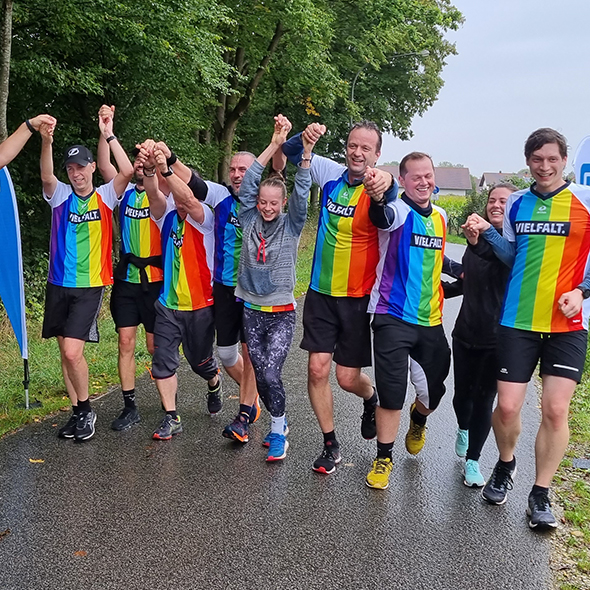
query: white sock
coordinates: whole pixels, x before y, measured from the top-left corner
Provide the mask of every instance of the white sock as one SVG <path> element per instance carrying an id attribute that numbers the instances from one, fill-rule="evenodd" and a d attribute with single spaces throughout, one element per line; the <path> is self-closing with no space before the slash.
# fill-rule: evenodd
<path id="1" fill-rule="evenodd" d="M 281 415 L 283 416 L 277 417 L 271 416 L 272 423 L 271 428 L 271 432 L 279 434 L 284 434 L 285 418 L 285 414 Z"/>

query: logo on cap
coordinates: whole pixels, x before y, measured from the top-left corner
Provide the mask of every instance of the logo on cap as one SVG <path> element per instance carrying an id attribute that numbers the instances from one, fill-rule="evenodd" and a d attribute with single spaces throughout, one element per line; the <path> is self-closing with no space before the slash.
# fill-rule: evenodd
<path id="1" fill-rule="evenodd" d="M 77 147 L 73 147 L 75 148 L 70 149 L 68 153 L 68 157 L 71 157 L 79 154 L 80 152 L 80 151 Z"/>

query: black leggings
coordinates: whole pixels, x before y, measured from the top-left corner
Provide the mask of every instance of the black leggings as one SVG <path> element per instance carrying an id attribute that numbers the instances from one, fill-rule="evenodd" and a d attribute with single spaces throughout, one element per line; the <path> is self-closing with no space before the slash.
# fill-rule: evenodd
<path id="1" fill-rule="evenodd" d="M 497 391 L 497 359 L 495 349 L 479 349 L 471 348 L 453 338 L 453 353 L 455 392 L 453 400 L 453 404 L 460 430 L 469 430 L 469 445 L 466 458 L 478 461 L 483 447 L 491 428 L 492 409 Z"/>
<path id="2" fill-rule="evenodd" d="M 285 392 L 281 377 L 282 369 L 292 342 L 296 318 L 296 311 L 272 312 L 266 312 L 250 309 L 244 306 L 244 330 L 248 353 L 254 369 L 258 391 L 266 408 L 273 417 L 281 417 L 285 412 Z"/>

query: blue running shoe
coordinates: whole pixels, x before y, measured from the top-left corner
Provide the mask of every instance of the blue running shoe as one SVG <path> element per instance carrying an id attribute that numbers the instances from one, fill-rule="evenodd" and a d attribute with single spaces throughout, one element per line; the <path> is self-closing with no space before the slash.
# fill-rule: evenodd
<path id="1" fill-rule="evenodd" d="M 278 461 L 284 459 L 286 455 L 289 444 L 285 436 L 280 434 L 271 432 L 269 435 L 269 448 L 267 457 L 266 461 Z"/>
<path id="2" fill-rule="evenodd" d="M 469 487 L 483 487 L 486 483 L 484 478 L 480 471 L 478 461 L 472 460 L 467 460 L 465 464 L 464 473 L 464 484 Z"/>
<path id="3" fill-rule="evenodd" d="M 463 430 L 459 428 L 457 431 L 455 446 L 455 451 L 457 455 L 462 458 L 466 456 L 468 448 L 468 430 Z"/>
<path id="4" fill-rule="evenodd" d="M 265 448 L 270 446 L 270 439 L 272 432 L 269 432 L 263 440 L 262 444 Z M 283 435 L 286 436 L 289 434 L 289 428 L 287 422 L 285 418 L 285 423 Z"/>
<path id="5" fill-rule="evenodd" d="M 239 414 L 230 424 L 226 426 L 222 434 L 226 438 L 232 439 L 242 443 L 248 443 L 249 437 L 248 418 L 242 419 L 243 414 Z"/>

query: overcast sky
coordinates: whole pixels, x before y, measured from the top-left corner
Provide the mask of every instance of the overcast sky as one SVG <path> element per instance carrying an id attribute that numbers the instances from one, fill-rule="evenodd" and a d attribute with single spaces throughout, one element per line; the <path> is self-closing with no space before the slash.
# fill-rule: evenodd
<path id="1" fill-rule="evenodd" d="M 380 162 L 398 160 L 411 150 L 427 151 L 436 163 L 443 161 L 465 164 L 475 176 L 485 172 L 514 172 L 525 167 L 523 145 L 529 133 L 540 127 L 553 127 L 565 135 L 570 147 L 570 165 L 579 142 L 590 132 L 590 0 L 496 0 L 489 2 L 478 0 L 454 0 L 453 4 L 463 13 L 465 21 L 458 31 L 447 34 L 447 38 L 456 44 L 458 55 L 449 57 L 441 75 L 445 83 L 434 106 L 422 117 L 415 117 L 412 127 L 415 136 L 409 141 L 403 142 L 391 136 L 385 137 Z"/>

